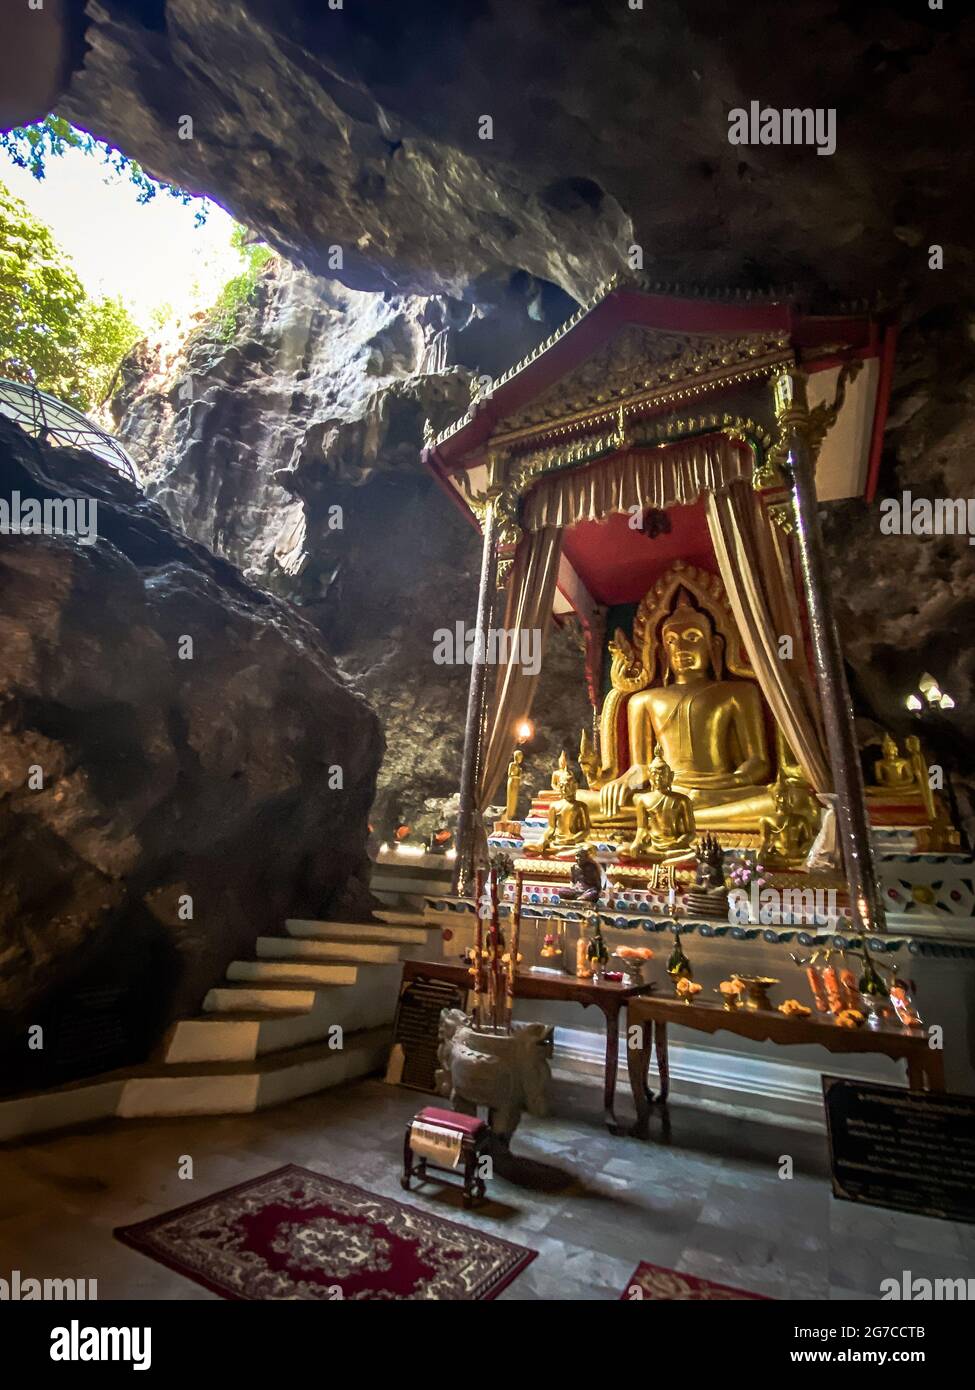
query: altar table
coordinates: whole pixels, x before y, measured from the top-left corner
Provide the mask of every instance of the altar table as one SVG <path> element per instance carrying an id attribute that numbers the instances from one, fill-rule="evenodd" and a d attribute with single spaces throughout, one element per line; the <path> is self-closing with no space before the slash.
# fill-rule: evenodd
<path id="1" fill-rule="evenodd" d="M 518 971 L 515 976 L 514 997 L 528 999 L 575 1002 L 585 1008 L 595 1004 L 605 1017 L 606 1035 L 604 1072 L 604 1120 L 613 1132 L 618 1128 L 614 1112 L 614 1103 L 619 1051 L 619 1014 L 624 1005 L 629 1009 L 638 996 L 647 996 L 655 987 L 653 983 L 631 984 L 609 981 L 598 982 L 565 974 L 538 974 L 527 971 Z M 403 963 L 403 982 L 422 977 L 449 981 L 463 987 L 470 987 L 471 977 L 466 962 L 431 962 L 410 960 Z M 634 1089 L 634 1099 L 639 1111 L 640 1100 Z M 632 1085 L 633 1073 L 631 1068 L 630 1077 Z"/>
<path id="2" fill-rule="evenodd" d="M 817 1044 L 836 1054 L 877 1053 L 905 1062 L 909 1089 L 941 1091 L 945 1090 L 943 1052 L 929 1048 L 927 1030 L 888 1025 L 850 1029 L 838 1027 L 831 1015 L 812 1015 L 803 1019 L 789 1018 L 774 1010 L 725 1009 L 723 1005 L 703 1002 L 686 1004 L 677 999 L 664 997 L 634 999 L 628 1010 L 628 1032 L 639 1029 L 639 1046 L 627 1048 L 628 1071 L 637 1111 L 637 1123 L 632 1133 L 638 1137 L 646 1137 L 651 1104 L 665 1104 L 669 1093 L 669 1071 L 667 1029 L 669 1023 L 712 1034 L 724 1030 L 743 1036 L 782 1045 Z M 646 1083 L 652 1054 L 655 1050 L 661 1091 L 655 1097 Z"/>

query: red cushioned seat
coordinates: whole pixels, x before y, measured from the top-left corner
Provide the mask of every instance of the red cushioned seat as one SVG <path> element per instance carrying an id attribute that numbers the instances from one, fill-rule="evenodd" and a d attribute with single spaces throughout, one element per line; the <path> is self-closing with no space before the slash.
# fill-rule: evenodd
<path id="1" fill-rule="evenodd" d="M 480 1133 L 486 1126 L 484 1121 L 474 1116 L 435 1107 L 425 1107 L 415 1116 L 416 1120 L 463 1132 L 473 1137 Z"/>

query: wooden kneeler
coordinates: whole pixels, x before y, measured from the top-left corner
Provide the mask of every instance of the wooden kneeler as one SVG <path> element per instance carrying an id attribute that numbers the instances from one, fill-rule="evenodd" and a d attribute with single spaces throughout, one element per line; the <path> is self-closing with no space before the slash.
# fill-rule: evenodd
<path id="1" fill-rule="evenodd" d="M 463 1172 L 463 1204 L 468 1208 L 484 1199 L 486 1188 L 484 1180 L 477 1171 L 480 1158 L 487 1152 L 490 1138 L 490 1129 L 486 1122 L 474 1116 L 436 1107 L 425 1107 L 407 1124 L 404 1141 L 404 1169 L 400 1186 L 409 1191 L 414 1175 L 418 1181 L 426 1181 L 430 1170 L 447 1178 L 455 1175 L 461 1167 Z M 445 1162 L 437 1162 L 433 1156 L 442 1153 Z M 450 1167 L 445 1166 L 447 1159 L 455 1159 Z M 414 1153 L 414 1142 L 419 1150 Z"/>

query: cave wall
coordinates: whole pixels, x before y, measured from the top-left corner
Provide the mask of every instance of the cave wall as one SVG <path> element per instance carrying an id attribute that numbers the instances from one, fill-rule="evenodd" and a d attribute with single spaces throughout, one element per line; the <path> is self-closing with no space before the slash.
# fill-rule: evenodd
<path id="1" fill-rule="evenodd" d="M 0 641 L 4 654 L 0 701 L 0 1068 L 4 1087 L 42 1085 L 144 1056 L 169 1018 L 198 1011 L 207 988 L 220 980 L 230 959 L 252 955 L 255 937 L 277 929 L 287 915 L 369 916 L 366 823 L 383 746 L 378 720 L 336 669 L 316 630 L 282 601 L 248 583 L 233 566 L 186 538 L 134 485 L 82 450 L 48 448 L 0 417 L 0 493 L 6 498 L 95 498 L 98 538 L 90 545 L 71 535 L 0 534 Z M 25 1029 L 35 1023 L 48 1030 L 44 1050 L 28 1050 Z"/>
<path id="2" fill-rule="evenodd" d="M 228 337 L 204 322 L 176 351 L 160 342 L 141 344 L 124 364 L 121 389 L 112 401 L 116 432 L 137 463 L 149 493 L 189 535 L 240 565 L 253 580 L 289 600 L 317 627 L 342 671 L 379 714 L 387 743 L 371 820 L 382 839 L 403 819 L 421 834 L 433 829 L 458 786 L 469 668 L 434 664 L 435 630 L 473 621 L 480 559 L 479 535 L 418 461 L 425 419 L 439 428 L 467 408 L 472 365 L 494 374 L 552 330 L 564 299 L 521 277 L 502 294 L 475 307 L 440 296 L 393 296 L 349 289 L 278 261 L 267 268 L 255 296 Z M 525 794 L 547 782 L 566 735 L 574 751 L 580 729 L 591 717 L 584 690 L 582 649 L 574 623 L 554 630 L 538 699 L 539 725 L 524 783 Z"/>

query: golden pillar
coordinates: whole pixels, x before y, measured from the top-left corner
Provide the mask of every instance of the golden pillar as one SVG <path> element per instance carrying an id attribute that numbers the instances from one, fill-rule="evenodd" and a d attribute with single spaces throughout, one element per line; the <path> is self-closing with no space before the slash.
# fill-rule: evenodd
<path id="1" fill-rule="evenodd" d="M 477 790 L 482 766 L 486 701 L 486 660 L 488 631 L 492 624 L 497 591 L 497 518 L 494 500 L 488 497 L 482 527 L 482 558 L 478 594 L 475 647 L 470 679 L 461 772 L 455 863 L 452 890 L 455 895 L 469 895 L 474 889 L 476 860 L 481 828 L 477 799 Z"/>
<path id="2" fill-rule="evenodd" d="M 815 462 L 822 439 L 837 417 L 847 382 L 857 368 L 842 368 L 834 404 L 809 408 L 806 391 L 806 374 L 795 367 L 783 370 L 773 383 L 775 412 L 780 436 L 773 452 L 791 481 L 796 523 L 796 536 L 819 692 L 836 799 L 837 824 L 849 888 L 854 925 L 867 934 L 886 931 L 884 909 L 874 866 L 863 780 L 855 732 L 854 715 L 830 593 L 815 487 Z"/>

